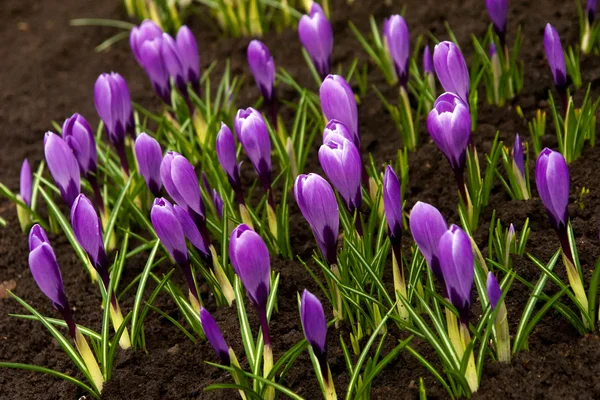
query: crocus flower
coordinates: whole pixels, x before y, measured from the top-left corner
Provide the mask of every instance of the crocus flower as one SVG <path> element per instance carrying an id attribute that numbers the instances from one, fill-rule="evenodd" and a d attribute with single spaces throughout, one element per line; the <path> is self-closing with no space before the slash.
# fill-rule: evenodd
<path id="1" fill-rule="evenodd" d="M 257 85 L 258 86 L 263 97 L 269 102 L 273 100 L 273 89 L 275 78 L 275 66 L 274 61 L 266 45 L 258 40 L 253 40 L 248 44 L 247 55 L 248 63 Z"/>
<path id="2" fill-rule="evenodd" d="M 226 173 L 229 181 L 235 192 L 241 189 L 241 184 L 240 180 L 239 167 L 236 156 L 236 146 L 234 137 L 230 129 L 225 123 L 221 123 L 221 128 L 216 139 L 216 152 L 221 166 Z"/>
<path id="3" fill-rule="evenodd" d="M 448 41 L 445 41 L 435 45 L 433 58 L 435 71 L 442 86 L 446 92 L 450 92 L 456 94 L 468 105 L 469 97 L 469 89 L 470 85 L 468 69 L 462 53 L 456 44 Z"/>
<path id="4" fill-rule="evenodd" d="M 238 110 L 235 119 L 235 124 L 237 136 L 250 160 L 261 181 L 265 187 L 270 186 L 271 174 L 271 145 L 267 126 L 261 113 L 252 108 Z"/>
<path id="5" fill-rule="evenodd" d="M 508 0 L 486 0 L 486 5 L 489 16 L 493 23 L 495 31 L 498 35 L 502 44 L 504 44 L 504 40 L 506 31 L 506 25 L 508 10 Z"/>
<path id="6" fill-rule="evenodd" d="M 410 39 L 408 27 L 403 17 L 399 15 L 394 15 L 384 21 L 383 33 L 388 51 L 394 63 L 396 73 L 402 86 L 406 86 L 409 74 L 410 44 Z"/>
<path id="7" fill-rule="evenodd" d="M 320 363 L 322 368 L 326 365 L 326 358 L 327 348 L 326 344 L 327 330 L 327 323 L 322 305 L 318 298 L 306 289 L 302 292 L 300 308 L 301 320 L 306 339 Z M 326 370 L 322 374 L 327 375 Z"/>
<path id="8" fill-rule="evenodd" d="M 51 300 L 54 307 L 59 310 L 68 326 L 70 335 L 75 338 L 76 327 L 71 312 L 68 300 L 65 293 L 62 277 L 56 257 L 45 232 L 41 226 L 37 224 L 31 228 L 29 236 L 29 245 L 30 249 L 29 258 L 29 266 L 34 279 L 42 292 Z"/>
<path id="9" fill-rule="evenodd" d="M 202 235 L 188 211 L 177 205 L 173 205 L 173 212 L 180 224 L 185 236 L 194 247 L 201 252 L 201 254 L 206 261 L 209 257 L 210 253 L 208 249 L 210 245 Z"/>
<path id="10" fill-rule="evenodd" d="M 70 207 L 78 194 L 80 193 L 80 170 L 76 158 L 67 143 L 59 136 L 51 132 L 46 132 L 44 139 L 44 151 L 47 164 L 53 178 L 57 185 L 66 204 Z"/>
<path id="11" fill-rule="evenodd" d="M 588 0 L 586 8 L 588 20 L 590 24 L 590 25 L 594 22 L 597 6 L 597 0 Z"/>
<path id="12" fill-rule="evenodd" d="M 327 181 L 317 174 L 312 173 L 307 175 L 299 175 L 296 179 L 294 187 L 294 192 L 297 203 L 304 217 L 311 227 L 323 255 L 329 264 L 337 264 L 337 259 L 336 251 L 337 249 L 337 241 L 339 230 L 339 212 L 336 198 L 332 188 Z"/>
<path id="13" fill-rule="evenodd" d="M 82 115 L 75 113 L 63 123 L 62 130 L 62 136 L 71 149 L 77 160 L 82 174 L 87 176 L 90 172 L 95 173 L 97 169 L 97 157 L 96 144 L 94 134 L 90 126 L 86 120 Z"/>
<path id="14" fill-rule="evenodd" d="M 22 200 L 27 206 L 31 207 L 32 193 L 32 175 L 29 163 L 27 159 L 24 159 L 21 169 L 20 174 L 20 195 Z"/>
<path id="15" fill-rule="evenodd" d="M 444 282 L 440 269 L 438 251 L 440 238 L 447 232 L 447 224 L 444 218 L 438 210 L 429 204 L 425 203 L 419 201 L 414 205 L 410 214 L 409 225 L 413 238 L 425 258 L 435 277 L 442 283 Z"/>
<path id="16" fill-rule="evenodd" d="M 231 261 L 236 273 L 240 278 L 253 305 L 259 310 L 265 310 L 270 290 L 270 258 L 268 250 L 262 238 L 254 231 L 245 224 L 241 224 L 233 230 L 230 239 L 229 252 Z"/>
<path id="17" fill-rule="evenodd" d="M 467 324 L 468 320 L 468 315 L 471 299 L 471 292 L 474 276 L 474 259 L 470 237 L 460 228 L 453 224 L 445 234 L 440 238 L 438 250 L 440 268 L 443 276 L 448 297 L 451 302 L 458 311 L 462 324 Z"/>
<path id="18" fill-rule="evenodd" d="M 432 53 L 431 53 L 429 45 L 424 46 L 423 55 L 423 69 L 425 73 L 429 74 L 433 74 L 434 72 L 434 66 Z"/>
<path id="19" fill-rule="evenodd" d="M 455 172 L 462 171 L 466 161 L 466 150 L 470 139 L 471 131 L 471 119 L 468 107 L 459 97 L 451 93 L 444 93 L 437 98 L 431 111 L 428 116 L 427 124 L 430 135 L 438 147 L 444 154 Z"/>
<path id="20" fill-rule="evenodd" d="M 338 135 L 349 140 L 353 141 L 353 135 L 345 125 L 339 121 L 335 119 L 330 119 L 326 125 L 323 132 L 323 143 L 327 143 L 330 139 L 329 138 L 330 135 Z"/>
<path id="21" fill-rule="evenodd" d="M 183 156 L 175 152 L 169 151 L 163 158 L 160 168 L 160 173 L 163 184 L 167 192 L 176 203 L 190 211 L 190 210 L 203 220 L 205 216 L 205 206 L 201 194 L 198 179 L 190 162 Z"/>
<path id="22" fill-rule="evenodd" d="M 220 360 L 223 365 L 230 366 L 230 361 L 229 348 L 222 334 L 222 333 L 211 314 L 203 307 L 200 311 L 200 318 L 201 324 L 207 339 L 215 351 Z"/>
<path id="23" fill-rule="evenodd" d="M 176 41 L 177 49 L 184 73 L 184 77 L 188 83 L 190 83 L 197 92 L 199 91 L 200 71 L 200 61 L 198 48 L 196 40 L 192 32 L 187 26 L 183 25 L 179 29 L 176 36 Z"/>
<path id="24" fill-rule="evenodd" d="M 515 140 L 513 147 L 513 160 L 523 178 L 525 177 L 525 171 L 524 156 L 522 142 L 521 142 L 519 134 L 517 134 Z"/>
<path id="25" fill-rule="evenodd" d="M 135 58 L 139 65 L 145 68 L 144 58 L 141 51 L 143 44 L 148 41 L 161 37 L 163 32 L 161 28 L 152 20 L 146 19 L 138 26 L 132 28 L 129 39 L 131 48 Z"/>
<path id="26" fill-rule="evenodd" d="M 402 235 L 402 229 L 403 225 L 402 218 L 402 203 L 400 183 L 399 180 L 392 167 L 388 165 L 384 174 L 383 191 L 383 195 L 385 215 L 388 226 L 389 235 L 393 245 L 398 246 Z"/>
<path id="27" fill-rule="evenodd" d="M 79 194 L 75 200 L 71 208 L 71 222 L 74 234 L 78 242 L 88 255 L 93 265 L 99 273 L 106 287 L 108 287 L 108 268 L 105 249 L 103 244 L 102 225 L 91 201 L 83 194 Z"/>
<path id="28" fill-rule="evenodd" d="M 545 52 L 554 80 L 555 84 L 559 91 L 566 90 L 567 80 L 567 74 L 565 58 L 563 49 L 558 32 L 556 30 L 552 25 L 548 23 L 545 28 L 544 33 L 544 46 Z"/>
<path id="29" fill-rule="evenodd" d="M 354 94 L 350 86 L 344 78 L 338 75 L 328 75 L 321 85 L 319 92 L 322 110 L 327 120 L 336 119 L 346 126 L 352 133 L 355 145 L 360 149 L 360 139 L 358 131 L 358 112 Z"/>
<path id="30" fill-rule="evenodd" d="M 162 40 L 162 33 L 161 35 L 142 43 L 139 50 L 140 56 L 140 64 L 146 72 L 152 84 L 155 91 L 166 104 L 171 104 L 171 91 L 170 76 L 162 57 L 161 51 L 163 38 Z"/>
<path id="31" fill-rule="evenodd" d="M 326 175 L 340 194 L 346 204 L 347 208 L 351 213 L 360 208 L 362 201 L 362 187 L 361 189 L 362 164 L 360 154 L 353 142 L 340 136 L 330 135 L 329 141 L 321 146 L 318 153 L 320 163 Z"/>
<path id="32" fill-rule="evenodd" d="M 490 302 L 492 310 L 495 309 L 502 295 L 502 292 L 500 288 L 497 279 L 491 271 L 488 273 L 486 285 L 488 298 Z"/>
<path id="33" fill-rule="evenodd" d="M 187 81 L 186 76 L 186 72 L 184 68 L 183 61 L 180 55 L 176 41 L 168 33 L 163 33 L 161 43 L 160 54 L 165 67 L 170 76 L 174 81 L 179 90 L 185 95 L 187 93 L 186 88 Z"/>
<path id="34" fill-rule="evenodd" d="M 298 30 L 300 41 L 312 59 L 318 73 L 323 79 L 329 72 L 331 54 L 333 50 L 333 31 L 331 25 L 327 19 L 324 12 L 318 3 L 313 1 L 309 15 L 302 16 L 298 25 Z"/>
<path id="35" fill-rule="evenodd" d="M 134 147 L 140 173 L 144 178 L 150 191 L 155 197 L 159 197 L 162 184 L 160 172 L 160 169 L 162 161 L 162 151 L 159 143 L 152 137 L 145 133 L 141 133 L 136 139 Z"/>
<path id="36" fill-rule="evenodd" d="M 568 223 L 568 210 L 567 210 L 569 199 L 570 181 L 568 168 L 564 157 L 558 152 L 553 151 L 546 147 L 539 155 L 536 164 L 536 183 L 538 192 L 546 210 L 553 228 L 559 232 L 565 230 Z"/>
<path id="37" fill-rule="evenodd" d="M 167 200 L 163 198 L 157 198 L 154 201 L 151 211 L 151 220 L 155 231 L 161 242 L 176 262 L 180 265 L 188 265 L 189 261 L 184 231 L 176 215 L 172 204 Z"/>

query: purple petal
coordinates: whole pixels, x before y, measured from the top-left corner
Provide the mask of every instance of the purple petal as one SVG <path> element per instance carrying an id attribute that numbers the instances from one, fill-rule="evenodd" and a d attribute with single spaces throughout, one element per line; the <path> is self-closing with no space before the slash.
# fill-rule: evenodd
<path id="1" fill-rule="evenodd" d="M 207 339 L 215 351 L 220 360 L 223 365 L 229 366 L 230 364 L 229 348 L 216 322 L 210 313 L 203 307 L 200 312 L 200 320 Z"/>
<path id="2" fill-rule="evenodd" d="M 162 187 L 160 171 L 162 160 L 162 151 L 159 143 L 152 137 L 145 133 L 141 133 L 136 139 L 134 148 L 139 169 L 140 174 L 144 177 L 148 187 L 154 196 L 159 196 L 161 187 Z"/>
<path id="3" fill-rule="evenodd" d="M 326 357 L 326 347 L 327 325 L 322 305 L 318 298 L 305 289 L 301 297 L 301 302 L 300 309 L 302 325 L 304 330 L 305 337 L 315 353 L 318 359 L 323 362 Z"/>
<path id="4" fill-rule="evenodd" d="M 97 267 L 108 267 L 105 264 L 105 252 L 102 235 L 102 229 L 100 221 L 92 203 L 84 194 L 79 194 L 72 205 L 71 212 L 71 222 L 74 234 L 78 242 L 88 255 L 93 264 Z"/>
<path id="5" fill-rule="evenodd" d="M 29 163 L 27 159 L 24 159 L 21 169 L 20 174 L 20 195 L 23 202 L 29 206 L 31 205 L 32 195 L 32 181 L 33 179 Z"/>

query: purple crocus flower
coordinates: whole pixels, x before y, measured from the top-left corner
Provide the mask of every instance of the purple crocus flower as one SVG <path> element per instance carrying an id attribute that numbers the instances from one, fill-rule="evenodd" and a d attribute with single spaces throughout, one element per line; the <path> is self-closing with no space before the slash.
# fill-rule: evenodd
<path id="1" fill-rule="evenodd" d="M 229 348 L 224 338 L 222 333 L 211 314 L 203 307 L 200 311 L 200 318 L 201 324 L 207 339 L 215 351 L 220 360 L 223 365 L 228 366 L 230 365 L 230 361 Z"/>
<path id="2" fill-rule="evenodd" d="M 543 204 L 547 211 L 551 223 L 554 229 L 561 232 L 566 229 L 568 222 L 568 209 L 570 182 L 568 166 L 563 156 L 558 152 L 553 151 L 546 147 L 539 155 L 536 164 L 536 181 L 537 189 Z"/>
<path id="3" fill-rule="evenodd" d="M 358 113 L 357 106 L 354 94 L 350 86 L 344 78 L 338 75 L 328 75 L 321 85 L 319 92 L 322 110 L 327 120 L 338 120 L 348 128 L 352 133 L 354 143 L 360 150 L 360 139 L 358 131 Z"/>
<path id="4" fill-rule="evenodd" d="M 435 46 L 433 56 L 434 66 L 438 79 L 446 92 L 454 93 L 458 96 L 468 105 L 469 99 L 469 91 L 470 85 L 469 74 L 465 60 L 460 50 L 456 44 L 448 41 L 444 41 Z"/>
<path id="5" fill-rule="evenodd" d="M 447 224 L 444 218 L 438 210 L 429 204 L 425 203 L 419 201 L 414 205 L 410 214 L 409 225 L 413 238 L 425 258 L 435 277 L 443 284 L 444 280 L 439 264 L 438 249 L 440 240 L 447 230 Z"/>
<path id="6" fill-rule="evenodd" d="M 76 158 L 67 143 L 59 136 L 51 132 L 46 132 L 44 139 L 44 151 L 47 164 L 51 174 L 61 193 L 62 197 L 66 204 L 70 207 L 78 194 L 80 193 L 80 170 Z"/>
<path id="7" fill-rule="evenodd" d="M 488 274 L 486 283 L 488 299 L 490 300 L 491 308 L 493 311 L 496 307 L 499 301 L 502 296 L 502 292 L 500 288 L 497 280 L 493 273 L 490 271 Z"/>
<path id="8" fill-rule="evenodd" d="M 388 51 L 394 63 L 396 73 L 399 79 L 400 84 L 405 87 L 407 83 L 409 74 L 410 44 L 410 39 L 408 27 L 403 17 L 399 15 L 393 15 L 384 21 L 383 33 Z"/>
<path id="9" fill-rule="evenodd" d="M 265 311 L 270 289 L 270 258 L 268 250 L 262 238 L 258 234 L 245 224 L 241 224 L 233 230 L 230 239 L 229 252 L 231 261 L 236 273 L 240 278 L 245 288 L 250 300 L 259 313 Z"/>
<path id="10" fill-rule="evenodd" d="M 29 163 L 27 159 L 24 159 L 21 169 L 20 174 L 20 196 L 22 201 L 29 207 L 31 206 L 32 196 L 32 175 Z"/>
<path id="11" fill-rule="evenodd" d="M 311 347 L 320 364 L 324 376 L 326 376 L 327 342 L 326 344 L 327 332 L 327 323 L 322 305 L 318 298 L 306 289 L 304 289 L 301 298 L 300 311 L 302 324 L 305 336 L 307 341 Z"/>
<path id="12" fill-rule="evenodd" d="M 146 19 L 138 26 L 132 28 L 129 39 L 131 48 L 135 58 L 139 65 L 145 68 L 144 58 L 141 51 L 143 44 L 148 41 L 161 37 L 163 33 L 162 29 L 152 20 Z"/>
<path id="13" fill-rule="evenodd" d="M 360 209 L 362 202 L 362 186 L 361 188 L 362 164 L 360 154 L 353 142 L 340 136 L 334 135 L 329 135 L 329 141 L 321 146 L 318 153 L 320 163 L 325 173 L 344 201 L 349 212 L 353 214 L 355 210 Z"/>
<path id="14" fill-rule="evenodd" d="M 497 33 L 500 39 L 502 45 L 504 46 L 505 35 L 506 31 L 506 25 L 508 10 L 508 0 L 486 0 L 486 5 L 489 16 L 493 23 L 495 32 Z"/>
<path id="15" fill-rule="evenodd" d="M 79 194 L 75 200 L 71 208 L 71 222 L 74 234 L 78 242 L 87 254 L 94 267 L 98 272 L 106 288 L 108 287 L 108 282 L 109 278 L 107 260 L 105 248 L 103 243 L 102 226 L 92 203 L 84 194 Z"/>
<path id="16" fill-rule="evenodd" d="M 310 225 L 319 246 L 324 257 L 330 265 L 337 263 L 337 242 L 339 231 L 339 213 L 337 201 L 333 190 L 327 181 L 317 174 L 312 173 L 307 175 L 299 175 L 296 179 L 294 187 L 294 192 L 297 203 L 304 217 Z"/>
<path id="17" fill-rule="evenodd" d="M 433 57 L 431 52 L 430 49 L 429 45 L 425 45 L 423 52 L 423 69 L 426 74 L 432 74 L 435 72 L 434 69 Z"/>
<path id="18" fill-rule="evenodd" d="M 591 26 L 592 23 L 593 24 L 595 17 L 597 6 L 597 0 L 588 0 L 586 8 L 588 20 Z"/>
<path id="19" fill-rule="evenodd" d="M 173 205 L 173 214 L 177 217 L 185 236 L 192 245 L 199 251 L 204 260 L 208 260 L 210 256 L 209 248 L 210 244 L 202 235 L 188 211 L 177 205 Z"/>
<path id="20" fill-rule="evenodd" d="M 392 167 L 388 165 L 384 174 L 383 191 L 383 195 L 385 215 L 388 226 L 389 237 L 394 247 L 398 249 L 402 235 L 403 222 L 402 215 L 402 203 L 400 182 Z"/>
<path id="21" fill-rule="evenodd" d="M 557 89 L 561 92 L 566 91 L 567 81 L 567 74 L 565 58 L 563 49 L 558 32 L 552 25 L 548 23 L 545 28 L 544 33 L 544 46 L 545 52 Z"/>
<path id="22" fill-rule="evenodd" d="M 41 291 L 51 300 L 53 305 L 62 315 L 68 327 L 71 337 L 75 338 L 76 327 L 72 315 L 68 300 L 65 293 L 62 277 L 58 263 L 45 231 L 40 225 L 36 224 L 30 229 L 29 240 L 29 266 L 34 279 Z"/>
<path id="23" fill-rule="evenodd" d="M 200 72 L 200 60 L 198 48 L 196 40 L 192 32 L 187 26 L 183 25 L 179 29 L 176 36 L 176 42 L 178 54 L 181 62 L 185 80 L 190 83 L 196 92 L 199 92 Z"/>
<path id="24" fill-rule="evenodd" d="M 163 39 L 161 35 L 142 43 L 139 50 L 140 56 L 139 64 L 143 67 L 151 82 L 155 91 L 166 104 L 171 104 L 171 91 L 170 76 L 162 57 L 161 51 Z"/>
<path id="25" fill-rule="evenodd" d="M 237 161 L 235 139 L 230 129 L 225 123 L 221 123 L 221 128 L 216 139 L 216 151 L 219 162 L 221 166 L 226 173 L 229 181 L 232 187 L 236 193 L 241 190 L 241 184 L 239 170 L 239 165 Z"/>
<path id="26" fill-rule="evenodd" d="M 154 201 L 151 211 L 151 219 L 154 229 L 162 244 L 177 263 L 181 265 L 187 265 L 189 262 L 184 231 L 176 215 L 172 204 L 167 200 L 163 198 L 157 198 Z"/>
<path id="27" fill-rule="evenodd" d="M 324 12 L 318 3 L 313 1 L 309 15 L 304 15 L 300 20 L 298 26 L 299 37 L 302 44 L 312 59 L 315 67 L 321 78 L 325 78 L 330 71 L 331 56 L 333 49 L 333 31 L 330 23 L 327 19 Z"/>
<path id="28" fill-rule="evenodd" d="M 141 133 L 136 139 L 134 148 L 140 173 L 144 178 L 150 191 L 155 197 L 159 197 L 162 184 L 160 172 L 160 169 L 162 161 L 162 151 L 159 143 L 152 137 L 145 133 Z"/>
<path id="29" fill-rule="evenodd" d="M 332 135 L 340 136 L 346 139 L 350 140 L 354 142 L 352 133 L 349 130 L 344 124 L 339 121 L 335 119 L 331 119 L 326 125 L 323 132 L 323 143 L 327 143 L 330 139 L 329 136 Z"/>
<path id="30" fill-rule="evenodd" d="M 237 136 L 242 145 L 262 183 L 266 190 L 270 189 L 271 179 L 271 144 L 268 129 L 263 117 L 259 112 L 252 108 L 238 110 L 235 119 L 235 124 Z"/>
<path id="31" fill-rule="evenodd" d="M 446 157 L 455 172 L 462 172 L 466 161 L 466 151 L 471 135 L 471 119 L 468 107 L 459 97 L 451 93 L 444 93 L 437 98 L 431 111 L 428 116 L 427 124 L 429 132 L 433 140 Z"/>
<path id="32" fill-rule="evenodd" d="M 163 158 L 160 168 L 160 173 L 163 184 L 167 192 L 176 203 L 185 208 L 193 215 L 195 222 L 197 218 L 204 220 L 205 216 L 205 206 L 202 198 L 197 176 L 191 163 L 184 157 L 178 153 L 170 151 Z"/>
<path id="33" fill-rule="evenodd" d="M 515 140 L 513 147 L 513 160 L 523 178 L 525 177 L 525 172 L 524 155 L 523 146 L 519 134 L 517 134 Z"/>
<path id="34" fill-rule="evenodd" d="M 168 33 L 163 33 L 161 44 L 161 52 L 160 54 L 165 67 L 169 74 L 173 79 L 177 87 L 184 96 L 187 92 L 186 87 L 187 82 L 185 69 L 178 48 L 177 44 L 173 38 Z"/>
<path id="35" fill-rule="evenodd" d="M 128 87 L 122 76 L 117 73 L 112 72 L 109 74 L 103 73 L 97 78 L 94 88 L 94 100 L 96 109 L 106 128 L 109 139 L 116 149 L 121 161 L 122 166 L 127 174 L 129 170 L 124 146 L 125 134 L 129 132 L 134 135 L 133 126 L 134 126 L 132 105 Z"/>
<path id="36" fill-rule="evenodd" d="M 474 259 L 470 237 L 461 229 L 457 225 L 452 225 L 446 233 L 440 238 L 438 250 L 440 268 L 443 276 L 448 297 L 451 302 L 458 311 L 462 324 L 468 324 L 468 315 L 471 299 L 471 292 L 474 276 Z"/>
<path id="37" fill-rule="evenodd" d="M 62 130 L 62 136 L 69 146 L 76 158 L 80 168 L 81 173 L 87 177 L 90 172 L 95 174 L 97 169 L 97 157 L 96 144 L 94 134 L 90 126 L 86 120 L 82 115 L 75 113 L 63 123 Z"/>
<path id="38" fill-rule="evenodd" d="M 273 99 L 273 88 L 275 80 L 275 64 L 267 46 L 259 40 L 253 40 L 248 44 L 247 55 L 248 63 L 257 85 L 258 86 L 263 97 L 270 103 Z"/>

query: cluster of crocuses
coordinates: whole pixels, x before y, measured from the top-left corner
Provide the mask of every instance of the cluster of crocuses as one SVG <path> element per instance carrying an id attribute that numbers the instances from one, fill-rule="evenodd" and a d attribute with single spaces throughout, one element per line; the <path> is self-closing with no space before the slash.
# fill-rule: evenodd
<path id="1" fill-rule="evenodd" d="M 185 25 L 179 28 L 175 39 L 167 33 L 163 32 L 160 27 L 150 20 L 145 20 L 140 25 L 133 28 L 130 34 L 130 46 L 137 62 L 145 71 L 153 85 L 156 92 L 166 104 L 171 105 L 171 93 L 172 89 L 171 80 L 183 96 L 187 97 L 187 89 L 188 83 L 198 94 L 200 89 L 200 64 L 197 43 L 191 30 Z"/>

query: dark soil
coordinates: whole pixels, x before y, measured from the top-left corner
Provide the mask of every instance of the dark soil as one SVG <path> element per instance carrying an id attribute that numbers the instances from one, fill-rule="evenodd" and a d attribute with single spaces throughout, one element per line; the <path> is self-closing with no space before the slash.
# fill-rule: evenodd
<path id="1" fill-rule="evenodd" d="M 0 112 L 2 155 L 0 159 L 0 181 L 18 191 L 18 173 L 22 159 L 27 157 L 36 167 L 43 156 L 42 139 L 52 120 L 60 121 L 77 111 L 96 124 L 92 87 L 100 72 L 117 71 L 125 76 L 135 101 L 156 110 L 159 105 L 146 78 L 133 59 L 126 40 L 99 54 L 93 47 L 116 32 L 109 28 L 69 26 L 69 19 L 80 17 L 126 19 L 120 1 L 42 1 L 4 0 L 0 15 L 1 43 L 4 59 L 0 82 L 2 93 Z M 530 337 L 529 352 L 518 354 L 510 365 L 487 363 L 477 399 L 531 398 L 566 399 L 600 399 L 600 340 L 595 334 L 581 338 L 561 316 L 550 311 Z M 111 399 L 223 399 L 238 395 L 230 392 L 203 392 L 207 384 L 228 382 L 231 378 L 203 362 L 217 360 L 208 343 L 195 345 L 158 314 L 150 314 L 146 326 L 147 352 L 119 351 L 112 379 L 105 386 L 102 398 Z M 547 94 L 553 83 L 543 55 L 542 34 L 545 22 L 553 22 L 565 43 L 575 44 L 578 38 L 577 13 L 572 2 L 553 0 L 524 0 L 510 3 L 508 42 L 520 24 L 525 38 L 521 55 L 525 63 L 525 88 L 516 101 L 530 119 L 538 107 L 545 109 Z M 75 367 L 39 323 L 16 319 L 7 315 L 24 311 L 14 300 L 0 298 L 0 360 L 37 364 L 75 375 Z M 596 149 L 587 149 L 581 159 L 571 165 L 571 214 L 582 264 L 588 275 L 600 253 L 598 238 L 598 215 L 600 200 L 596 178 L 600 157 Z M 439 3 L 433 0 L 408 0 L 406 17 L 413 38 L 430 30 L 440 38 L 446 38 L 443 22 L 448 19 L 468 58 L 473 54 L 470 34 L 482 35 L 489 21 L 482 0 Z M 410 179 L 407 210 L 418 200 L 435 204 L 450 222 L 458 223 L 455 187 L 446 161 L 421 129 L 421 144 L 410 160 Z M 487 230 L 493 208 L 505 225 L 513 222 L 518 231 L 528 217 L 532 231 L 527 251 L 546 262 L 559 247 L 539 199 L 515 203 L 496 185 L 488 208 L 483 213 L 476 239 L 484 255 L 487 251 Z M 27 241 L 19 228 L 13 204 L 0 200 L 0 214 L 9 224 L 0 230 L 0 281 L 15 281 L 14 292 L 46 315 L 55 315 L 49 302 L 35 286 L 27 265 Z M 295 293 L 305 288 L 319 291 L 299 262 L 273 259 L 273 268 L 282 274 L 278 313 L 272 318 L 275 358 L 302 338 Z M 76 322 L 100 330 L 100 298 L 63 235 L 50 237 L 57 254 Z M 334 65 L 343 64 L 346 68 L 355 56 L 366 62 L 366 57 L 346 24 L 350 18 L 364 33 L 368 30 L 367 15 L 374 14 L 378 21 L 402 8 L 398 5 L 388 8 L 380 1 L 361 0 L 348 7 L 343 1 L 333 1 L 333 25 L 335 34 Z M 373 383 L 372 398 L 416 398 L 419 377 L 423 376 L 430 398 L 447 398 L 446 393 L 411 356 L 403 352 Z M 380 165 L 393 158 L 401 144 L 399 136 L 372 89 L 367 92 L 358 108 L 363 144 Z M 73 399 L 85 394 L 71 384 L 41 374 L 1 369 L 0 374 L 0 399 Z M 221 70 L 226 58 L 231 57 L 234 73 L 248 74 L 244 52 L 249 39 L 228 39 L 211 30 L 196 17 L 189 22 L 199 41 L 203 68 L 216 59 Z M 501 109 L 480 102 L 479 119 L 473 141 L 482 154 L 489 149 L 497 129 L 505 142 L 511 144 L 517 131 L 527 138 L 527 125 L 510 106 Z M 302 57 L 296 31 L 289 29 L 265 39 L 278 65 L 286 68 L 302 85 L 315 88 Z M 298 359 L 284 383 L 307 400 L 321 397 L 307 354 Z M 307 261 L 315 248 L 312 235 L 294 203 L 291 218 L 293 252 Z M 338 393 L 343 395 L 348 379 L 337 333 L 329 334 L 329 359 Z M 214 314 L 227 339 L 238 355 L 243 354 L 235 310 L 220 308 Z M 513 334 L 529 293 L 525 287 L 515 282 L 506 300 Z M 597 55 L 582 58 L 583 82 L 592 82 L 594 99 L 600 94 Z M 514 259 L 515 270 L 533 283 L 541 273 L 526 257 Z M 245 107 L 254 103 L 258 95 L 249 76 L 237 106 Z M 144 258 L 129 261 L 121 284 L 126 284 L 142 270 Z M 390 100 L 396 98 L 395 90 L 388 89 L 378 71 L 372 67 L 369 82 L 380 87 Z M 175 305 L 163 296 L 155 304 L 175 318 L 180 318 Z M 583 187 L 590 188 L 583 211 L 577 205 L 577 195 Z M 296 93 L 279 85 L 278 96 L 293 102 Z M 430 360 L 436 360 L 426 344 L 415 345 Z M 319 171 L 314 150 L 306 171 Z M 388 343 L 402 336 L 391 328 Z M 553 134 L 544 137 L 546 145 L 556 145 Z M 125 297 L 121 307 L 130 310 L 132 300 Z"/>

